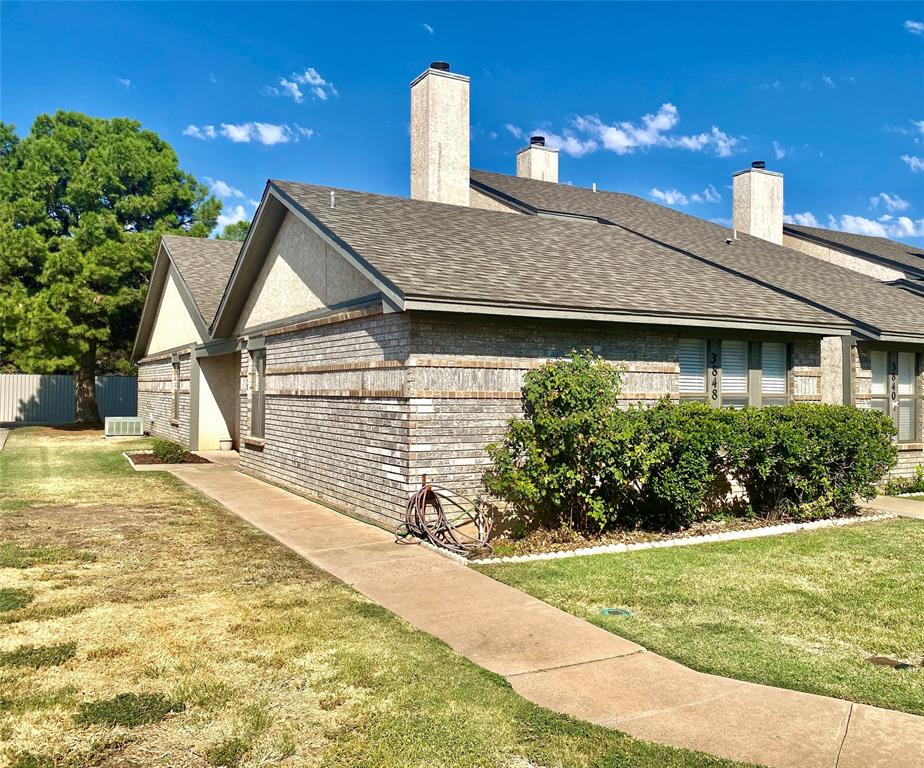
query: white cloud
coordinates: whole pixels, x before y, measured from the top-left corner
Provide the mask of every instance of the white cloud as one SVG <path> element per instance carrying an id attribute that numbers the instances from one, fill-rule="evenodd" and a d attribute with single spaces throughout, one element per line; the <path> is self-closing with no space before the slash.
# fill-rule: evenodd
<path id="1" fill-rule="evenodd" d="M 505 124 L 506 130 L 511 133 L 514 137 L 518 139 L 522 139 L 524 135 L 522 129 L 509 123 Z"/>
<path id="2" fill-rule="evenodd" d="M 772 143 L 776 159 L 780 160 L 786 157 L 787 151 L 780 143 L 774 140 Z"/>
<path id="3" fill-rule="evenodd" d="M 210 125 L 204 125 L 200 127 L 192 124 L 190 124 L 182 131 L 182 135 L 188 136 L 202 140 L 213 139 L 217 136 L 214 126 Z"/>
<path id="4" fill-rule="evenodd" d="M 915 127 L 918 132 L 924 135 L 924 120 L 912 120 L 911 122 Z"/>
<path id="5" fill-rule="evenodd" d="M 904 23 L 904 29 L 913 35 L 924 36 L 924 21 L 906 20 Z"/>
<path id="6" fill-rule="evenodd" d="M 807 212 L 797 213 L 790 215 L 784 215 L 784 222 L 798 225 L 814 227 L 819 227 L 820 224 L 815 216 L 811 212 L 805 211 Z"/>
<path id="7" fill-rule="evenodd" d="M 715 125 L 708 131 L 690 135 L 675 134 L 671 133 L 680 121 L 678 109 L 673 104 L 663 103 L 656 113 L 643 115 L 639 122 L 625 121 L 610 124 L 604 123 L 598 115 L 577 116 L 572 122 L 573 129 L 589 138 L 577 139 L 583 149 L 582 154 L 596 149 L 596 142 L 602 143 L 603 148 L 621 155 L 655 147 L 680 148 L 692 151 L 703 151 L 709 149 L 722 158 L 734 154 L 741 140 L 724 132 Z M 565 131 L 565 136 L 572 135 Z"/>
<path id="8" fill-rule="evenodd" d="M 915 173 L 924 171 L 924 159 L 913 155 L 902 155 L 901 160 L 907 164 L 911 170 L 911 171 Z"/>
<path id="9" fill-rule="evenodd" d="M 652 199 L 671 205 L 687 206 L 691 203 L 718 203 L 721 199 L 720 195 L 713 185 L 708 185 L 701 193 L 685 194 L 675 189 L 665 190 L 661 190 L 657 188 L 653 188 L 650 193 Z"/>
<path id="10" fill-rule="evenodd" d="M 887 215 L 882 217 L 878 220 L 874 220 L 861 216 L 844 214 L 839 217 L 828 215 L 828 224 L 829 228 L 847 232 L 879 237 L 892 238 L 924 237 L 924 218 L 915 220 L 905 216 L 894 217 Z"/>
<path id="11" fill-rule="evenodd" d="M 217 219 L 217 227 L 219 231 L 223 230 L 226 226 L 242 221 L 247 220 L 248 217 L 244 206 L 239 204 L 234 207 L 229 214 L 220 213 Z"/>
<path id="12" fill-rule="evenodd" d="M 870 208 L 877 208 L 880 203 L 890 212 L 900 211 L 904 211 L 911 207 L 909 203 L 897 195 L 890 195 L 884 192 L 882 192 L 877 195 L 870 198 Z"/>
<path id="13" fill-rule="evenodd" d="M 339 96 L 338 92 L 332 83 L 323 78 L 313 67 L 309 67 L 302 73 L 293 73 L 292 80 L 300 84 L 308 86 L 316 98 L 326 101 L 331 96 Z"/>
<path id="14" fill-rule="evenodd" d="M 557 149 L 573 157 L 581 157 L 596 150 L 598 146 L 596 141 L 592 139 L 581 139 L 577 137 L 570 132 L 566 131 L 564 135 L 560 135 L 546 131 L 542 131 L 537 129 L 534 134 L 544 135 L 546 140 L 546 146 Z"/>
<path id="15" fill-rule="evenodd" d="M 435 34 L 435 32 L 434 28 L 430 24 L 424 23 L 422 25 L 423 29 L 431 35 Z"/>
<path id="16" fill-rule="evenodd" d="M 292 81 L 290 81 L 284 78 L 280 78 L 280 85 L 284 94 L 292 97 L 296 104 L 303 102 L 303 94 L 298 84 Z"/>
<path id="17" fill-rule="evenodd" d="M 209 76 L 209 81 L 214 84 L 217 84 L 218 80 L 215 74 L 210 72 L 208 78 Z"/>
<path id="18" fill-rule="evenodd" d="M 127 78 L 116 78 L 116 80 L 123 88 L 127 90 L 131 88 L 132 84 L 131 80 Z"/>
<path id="19" fill-rule="evenodd" d="M 243 198 L 245 194 L 238 189 L 226 183 L 225 181 L 205 176 L 204 179 L 209 186 L 211 191 L 218 196 L 224 198 L 232 197 Z"/>
<path id="20" fill-rule="evenodd" d="M 269 146 L 282 143 L 295 142 L 302 138 L 309 139 L 316 134 L 313 129 L 302 127 L 296 123 L 294 128 L 287 124 L 277 124 L 255 121 L 251 121 L 239 124 L 229 123 L 221 123 L 218 129 L 211 125 L 198 126 L 191 124 L 181 132 L 185 135 L 202 140 L 214 139 L 220 135 L 234 143 L 247 143 L 254 142 Z"/>
<path id="21" fill-rule="evenodd" d="M 249 198 L 248 197 L 247 203 L 248 201 L 248 204 L 255 208 L 259 206 L 260 202 L 261 201 Z"/>
<path id="22" fill-rule="evenodd" d="M 822 79 L 823 83 L 828 87 L 832 89 L 836 87 L 834 80 L 827 74 L 823 74 Z"/>

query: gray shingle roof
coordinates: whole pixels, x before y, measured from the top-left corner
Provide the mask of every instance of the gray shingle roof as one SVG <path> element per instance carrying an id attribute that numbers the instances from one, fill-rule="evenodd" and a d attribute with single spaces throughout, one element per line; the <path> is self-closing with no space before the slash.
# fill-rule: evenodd
<path id="1" fill-rule="evenodd" d="M 914 246 L 885 238 L 843 232 L 821 228 L 798 225 L 784 225 L 784 232 L 827 243 L 836 248 L 847 250 L 861 257 L 866 256 L 877 262 L 887 261 L 899 269 L 905 269 L 911 274 L 907 276 L 917 279 L 924 277 L 924 248 Z"/>
<path id="2" fill-rule="evenodd" d="M 471 302 L 510 307 L 547 307 L 708 321 L 725 318 L 738 322 L 843 327 L 849 323 L 813 306 L 624 230 L 580 221 L 520 215 L 348 191 L 336 190 L 336 207 L 330 208 L 330 188 L 275 181 L 271 185 L 408 299 Z"/>
<path id="3" fill-rule="evenodd" d="M 866 276 L 758 238 L 742 235 L 729 246 L 724 243 L 731 233 L 729 229 L 650 202 L 628 194 L 598 191 L 480 171 L 471 171 L 475 187 L 494 191 L 497 196 L 518 202 L 532 211 L 565 213 L 594 217 L 684 250 L 711 263 L 758 281 L 854 320 L 859 325 L 883 334 L 897 336 L 924 336 L 924 305 L 919 297 Z M 714 297 L 719 304 L 725 302 L 725 296 Z"/>
<path id="4" fill-rule="evenodd" d="M 241 248 L 240 242 L 201 238 L 164 235 L 162 240 L 170 256 L 187 285 L 207 327 L 212 322 Z"/>

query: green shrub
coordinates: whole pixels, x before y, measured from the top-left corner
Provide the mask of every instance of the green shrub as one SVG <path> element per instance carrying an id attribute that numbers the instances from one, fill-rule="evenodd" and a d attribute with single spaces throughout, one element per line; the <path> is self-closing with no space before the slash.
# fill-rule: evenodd
<path id="1" fill-rule="evenodd" d="M 159 463 L 170 464 L 180 463 L 186 457 L 188 452 L 185 447 L 175 442 L 163 439 L 154 439 L 152 446 L 152 452 L 155 458 Z"/>
<path id="2" fill-rule="evenodd" d="M 487 446 L 494 465 L 483 479 L 488 490 L 512 504 L 515 512 L 547 525 L 562 523 L 583 528 L 593 524 L 601 528 L 609 521 L 614 499 L 607 497 L 612 489 L 630 484 L 636 457 L 632 455 L 631 424 L 617 406 L 621 385 L 621 371 L 588 352 L 572 352 L 571 359 L 550 362 L 526 375 L 522 391 L 525 419 L 512 421 L 503 442 Z M 624 479 L 623 483 L 606 482 L 615 478 Z"/>
<path id="3" fill-rule="evenodd" d="M 883 493 L 887 495 L 898 495 L 908 493 L 924 493 L 924 467 L 918 465 L 912 478 L 899 477 L 891 478 L 883 485 Z"/>
<path id="4" fill-rule="evenodd" d="M 76 724 L 91 725 L 95 724 L 116 725 L 131 727 L 164 720 L 170 713 L 184 711 L 185 703 L 171 700 L 160 694 L 150 694 L 122 693 L 110 699 L 81 703 L 74 718 Z"/>
<path id="5" fill-rule="evenodd" d="M 896 433 L 892 422 L 885 414 L 875 410 L 862 410 L 849 406 L 813 404 L 793 404 L 786 406 L 761 409 L 747 408 L 737 413 L 727 443 L 727 464 L 729 472 L 746 490 L 751 508 L 758 515 L 769 518 L 785 516 L 812 517 L 830 513 L 843 514 L 855 510 L 857 496 L 868 499 L 876 495 L 876 486 L 896 462 L 897 452 L 892 439 Z"/>
<path id="6" fill-rule="evenodd" d="M 225 741 L 210 747 L 206 752 L 206 759 L 209 765 L 219 768 L 234 768 L 240 764 L 244 759 L 249 751 L 249 745 L 242 739 L 238 737 L 233 737 Z"/>
<path id="7" fill-rule="evenodd" d="M 724 503 L 730 489 L 724 470 L 725 462 L 724 450 L 735 412 L 711 407 L 703 403 L 691 402 L 678 404 L 665 400 L 652 407 L 635 411 L 635 417 L 643 420 L 647 454 L 646 470 L 635 511 L 638 525 L 648 528 L 669 529 L 688 527 L 706 511 L 713 511 Z"/>
<path id="8" fill-rule="evenodd" d="M 650 408 L 619 409 L 621 371 L 586 351 L 565 360 L 551 362 L 526 374 L 523 387 L 524 418 L 511 421 L 503 442 L 487 446 L 492 465 L 483 478 L 488 492 L 505 501 L 517 519 L 531 525 L 599 530 L 616 525 L 668 530 L 688 526 L 697 518 L 729 505 L 729 475 L 746 490 L 749 503 L 737 506 L 767 518 L 807 518 L 853 511 L 856 497 L 872 498 L 876 485 L 896 461 L 893 423 L 881 412 L 844 406 L 805 404 L 742 410 L 716 409 L 704 404 L 662 402 Z"/>

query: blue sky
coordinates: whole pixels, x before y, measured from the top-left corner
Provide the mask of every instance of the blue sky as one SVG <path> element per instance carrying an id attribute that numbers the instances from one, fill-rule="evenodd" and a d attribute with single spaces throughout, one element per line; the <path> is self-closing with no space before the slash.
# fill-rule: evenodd
<path id="1" fill-rule="evenodd" d="M 653 198 L 709 220 L 730 219 L 730 174 L 758 158 L 785 174 L 786 213 L 800 220 L 924 244 L 924 7 L 919 3 L 442 4 L 178 3 L 2 3 L 0 116 L 24 134 L 37 114 L 62 109 L 136 118 L 173 145 L 184 169 L 209 182 L 224 201 L 226 217 L 250 216 L 268 177 L 400 195 L 408 194 L 408 83 L 433 60 L 443 59 L 472 80 L 472 160 L 474 167 L 512 173 L 523 137 L 538 129 L 562 144 L 560 180 Z"/>

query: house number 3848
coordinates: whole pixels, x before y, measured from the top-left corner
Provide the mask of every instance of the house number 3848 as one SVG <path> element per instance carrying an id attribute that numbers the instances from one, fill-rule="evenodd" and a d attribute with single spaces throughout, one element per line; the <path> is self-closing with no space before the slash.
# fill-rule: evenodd
<path id="1" fill-rule="evenodd" d="M 712 353 L 710 359 L 710 388 L 711 392 L 710 396 L 712 401 L 717 401 L 719 397 L 718 386 L 718 377 L 719 373 L 718 364 L 718 357 L 716 353 Z"/>

